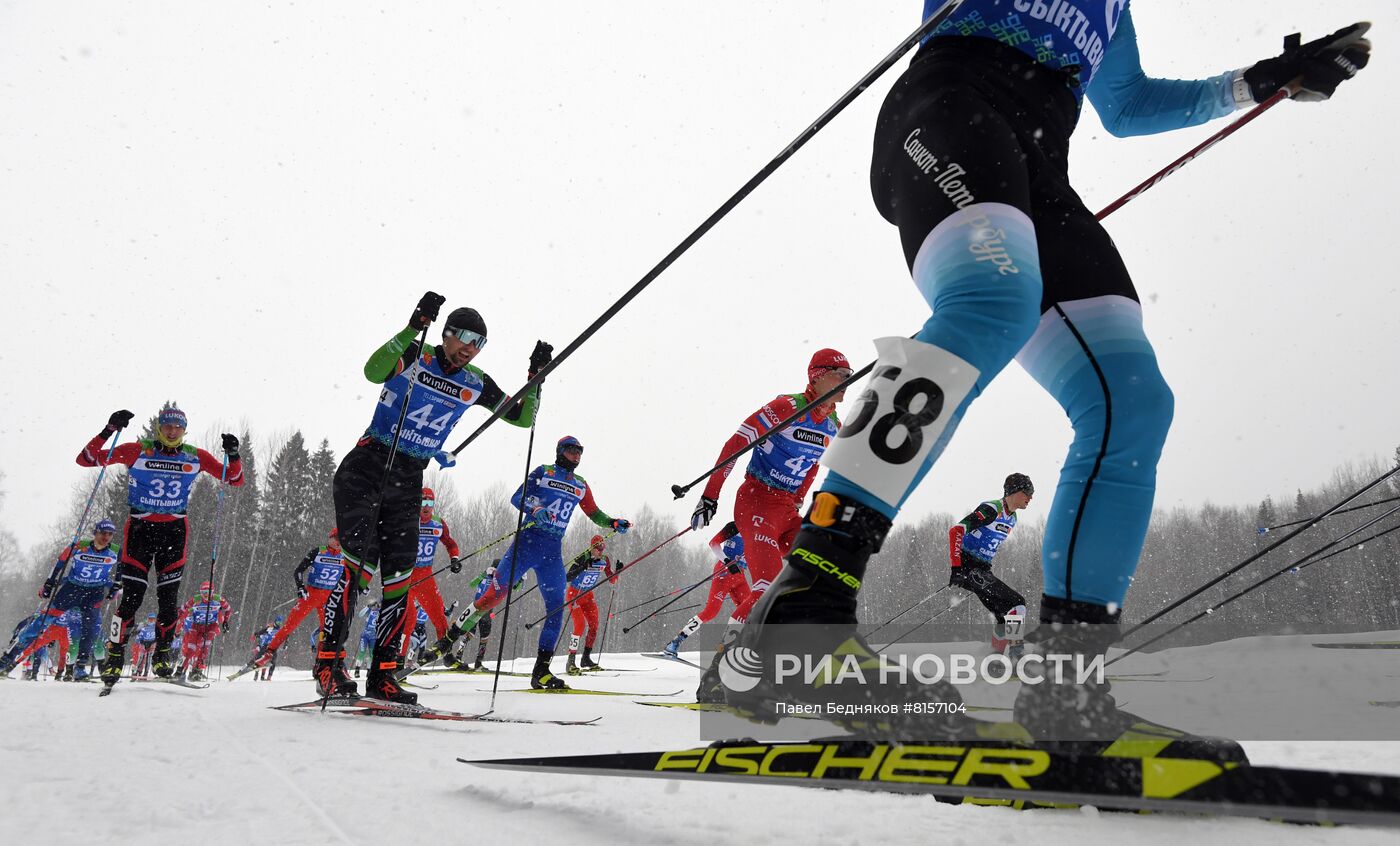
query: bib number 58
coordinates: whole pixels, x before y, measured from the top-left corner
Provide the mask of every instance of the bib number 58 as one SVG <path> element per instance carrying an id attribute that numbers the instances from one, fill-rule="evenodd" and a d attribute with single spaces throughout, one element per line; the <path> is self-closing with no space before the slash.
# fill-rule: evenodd
<path id="1" fill-rule="evenodd" d="M 952 415 L 974 385 L 979 374 L 970 364 L 938 347 L 905 338 L 883 338 L 876 341 L 879 360 L 866 390 L 860 396 L 853 418 L 840 430 L 836 441 L 821 463 L 893 506 L 904 498 L 920 469 L 941 438 Z"/>

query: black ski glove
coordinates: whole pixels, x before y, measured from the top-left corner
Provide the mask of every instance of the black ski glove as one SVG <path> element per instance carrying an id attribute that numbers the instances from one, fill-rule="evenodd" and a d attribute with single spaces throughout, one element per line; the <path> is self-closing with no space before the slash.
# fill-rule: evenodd
<path id="1" fill-rule="evenodd" d="M 45 599 L 49 598 L 53 591 L 55 584 L 53 581 L 45 581 L 43 584 L 39 593 L 39 597 Z"/>
<path id="2" fill-rule="evenodd" d="M 741 571 L 741 567 L 737 559 L 731 559 L 726 562 L 728 571 L 731 574 L 739 574 Z"/>
<path id="3" fill-rule="evenodd" d="M 455 574 L 462 572 L 463 566 L 462 559 L 459 557 L 451 557 L 449 567 L 450 572 Z"/>
<path id="4" fill-rule="evenodd" d="M 133 418 L 134 414 L 128 410 L 119 410 L 111 414 L 102 434 L 107 435 L 125 428 Z"/>
<path id="5" fill-rule="evenodd" d="M 221 435 L 223 451 L 228 455 L 230 459 L 235 459 L 239 458 L 239 454 L 240 440 L 235 436 L 228 433 L 224 433 Z"/>
<path id="6" fill-rule="evenodd" d="M 552 359 L 553 347 L 542 340 L 538 340 L 530 356 L 529 373 L 529 378 L 533 379 L 538 372 L 551 363 Z"/>
<path id="7" fill-rule="evenodd" d="M 303 600 L 309 597 L 309 590 L 304 586 L 298 584 L 297 591 L 298 598 Z"/>
<path id="8" fill-rule="evenodd" d="M 703 495 L 692 514 L 690 522 L 692 530 L 698 531 L 709 525 L 716 513 L 718 504 L 716 500 Z"/>
<path id="9" fill-rule="evenodd" d="M 1254 102 L 1263 102 L 1282 88 L 1297 80 L 1298 90 L 1291 98 L 1306 102 L 1322 101 L 1331 97 L 1339 84 L 1353 77 L 1368 64 L 1371 44 L 1364 36 L 1371 26 L 1368 22 L 1360 22 L 1341 29 L 1327 36 L 1301 45 L 1301 36 L 1296 33 L 1285 38 L 1283 52 L 1279 56 L 1261 61 L 1241 72 L 1238 77 L 1247 87 Z M 1236 91 L 1236 100 L 1241 100 L 1241 92 Z"/>
<path id="10" fill-rule="evenodd" d="M 424 330 L 438 318 L 440 307 L 446 302 L 444 297 L 432 291 L 428 291 L 420 299 L 407 326 L 418 331 Z"/>

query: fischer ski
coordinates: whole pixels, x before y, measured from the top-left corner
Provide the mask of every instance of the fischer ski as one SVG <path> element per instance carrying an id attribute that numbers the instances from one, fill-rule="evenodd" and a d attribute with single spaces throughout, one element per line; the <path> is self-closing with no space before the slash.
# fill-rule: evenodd
<path id="1" fill-rule="evenodd" d="M 601 717 L 584 720 L 557 720 L 516 718 L 497 716 L 490 712 L 471 714 L 439 710 L 416 705 L 410 706 L 361 697 L 330 697 L 325 703 L 327 713 L 377 717 L 423 719 L 427 720 L 577 726 L 597 724 Z M 319 698 L 308 702 L 279 706 L 269 706 L 274 710 L 313 713 L 321 711 L 323 701 Z"/>
<path id="2" fill-rule="evenodd" d="M 995 804 L 1017 808 L 1082 805 L 1129 811 L 1159 811 L 1272 819 L 1306 823 L 1400 826 L 1400 776 L 1230 764 L 1203 760 L 1058 754 L 1035 746 L 1006 743 L 945 741 L 886 743 L 844 740 L 775 743 L 738 741 L 698 748 L 669 751 L 511 759 L 457 760 L 480 767 L 535 772 L 708 780 L 923 794 L 951 803 Z"/>

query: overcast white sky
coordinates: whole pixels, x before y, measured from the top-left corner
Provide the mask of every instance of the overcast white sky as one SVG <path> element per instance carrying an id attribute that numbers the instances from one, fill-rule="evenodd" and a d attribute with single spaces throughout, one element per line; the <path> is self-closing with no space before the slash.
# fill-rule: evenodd
<path id="1" fill-rule="evenodd" d="M 0 521 L 27 545 L 40 539 L 87 472 L 72 457 L 116 407 L 145 416 L 171 396 L 189 412 L 192 433 L 247 421 L 263 436 L 295 427 L 345 453 L 368 422 L 377 390 L 359 375 L 365 356 L 401 326 L 425 288 L 483 312 L 492 342 L 477 362 L 510 391 L 520 384 L 536 337 L 562 347 L 918 23 L 920 1 L 859 2 L 207 3 L 42 3 L 0 1 L 0 458 L 8 494 Z M 1176 421 L 1161 464 L 1158 506 L 1249 502 L 1324 482 L 1339 462 L 1390 454 L 1400 442 L 1400 289 L 1393 258 L 1400 5 L 1388 0 L 1305 2 L 1134 1 L 1144 65 L 1153 76 L 1202 77 L 1273 55 L 1292 30 L 1313 38 L 1359 18 L 1375 22 L 1373 65 L 1325 105 L 1285 103 L 1109 220 L 1143 297 L 1149 331 L 1177 400 Z M 873 358 L 872 337 L 911 334 L 927 315 L 904 267 L 895 231 L 872 209 L 867 182 L 872 117 L 903 61 L 550 378 L 540 418 L 536 464 L 566 432 L 587 444 L 583 467 L 604 509 L 622 514 L 646 501 L 683 518 L 694 499 L 672 505 L 668 488 L 707 469 L 741 418 L 778 392 L 800 390 L 811 351 L 834 345 L 859 365 Z M 1071 433 L 1060 409 L 1014 364 L 968 414 L 954 443 L 904 513 L 964 512 L 1019 470 L 1051 492 Z M 1088 110 L 1074 141 L 1073 178 L 1090 206 L 1098 209 L 1221 125 L 1131 141 L 1108 138 Z M 526 433 L 498 424 L 449 472 L 462 489 L 521 477 Z M 454 445 L 485 417 L 469 411 Z"/>

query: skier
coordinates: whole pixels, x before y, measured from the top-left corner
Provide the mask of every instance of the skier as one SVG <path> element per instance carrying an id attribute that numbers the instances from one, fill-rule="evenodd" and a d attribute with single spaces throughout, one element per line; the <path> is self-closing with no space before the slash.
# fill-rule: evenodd
<path id="1" fill-rule="evenodd" d="M 533 569 L 546 608 L 547 618 L 539 636 L 537 657 L 530 680 L 533 689 L 568 690 L 567 685 L 550 671 L 550 662 L 563 625 L 563 609 L 566 579 L 561 550 L 562 539 L 575 509 L 580 508 L 598 526 L 624 534 L 632 525 L 625 519 L 611 517 L 598 509 L 588 482 L 576 473 L 584 448 L 577 438 L 566 436 L 557 441 L 555 463 L 533 469 L 523 486 L 514 492 L 510 503 L 526 513 L 533 525 L 523 529 L 500 559 L 504 564 L 481 583 L 486 587 L 464 613 L 464 617 L 484 614 L 505 598 L 508 584 Z"/>
<path id="2" fill-rule="evenodd" d="M 1201 81 L 1150 79 L 1141 69 L 1129 3 L 1060 4 L 1062 14 L 1048 15 L 1051 4 L 965 0 L 919 50 L 882 105 L 875 134 L 871 192 L 882 215 L 898 227 L 910 274 L 934 312 L 914 339 L 880 338 L 877 367 L 847 427 L 822 463 L 830 469 L 803 522 L 781 575 L 750 615 L 736 645 L 762 657 L 783 623 L 820 623 L 848 634 L 834 636 L 821 649 L 874 657 L 855 631 L 857 598 L 869 558 L 879 550 L 900 507 L 942 452 L 968 406 L 1013 357 L 1063 405 L 1076 433 L 1047 520 L 1043 549 L 1044 586 L 1040 612 L 1046 652 L 1094 658 L 1114 641 L 1123 600 L 1140 553 L 1151 510 L 1157 461 L 1172 415 L 1172 399 L 1143 328 L 1138 295 L 1111 239 L 1070 186 L 1067 175 L 1068 141 L 1086 95 L 1113 135 L 1153 133 L 1199 124 L 1261 101 L 1296 79 L 1296 100 L 1322 100 L 1365 65 L 1370 54 L 1362 23 L 1307 44 L 1289 44 L 1281 55 Z M 1117 709 L 1105 683 L 1023 685 L 1014 709 L 1017 721 L 1036 739 L 1083 736 L 1085 728 L 1111 741 L 1139 721 Z M 769 695 L 801 698 L 804 688 L 786 685 L 781 694 L 762 681 L 747 691 L 728 690 L 726 700 L 740 711 L 756 707 Z M 867 695 L 907 704 L 911 693 L 894 685 L 867 690 Z M 928 694 L 945 703 L 957 694 L 945 686 Z M 1216 747 L 1223 757 L 1243 757 L 1234 743 Z M 941 4 L 925 0 L 925 16 Z"/>
<path id="3" fill-rule="evenodd" d="M 747 577 L 744 571 L 749 568 L 744 553 L 743 539 L 735 522 L 730 520 L 711 540 L 709 546 L 718 559 L 712 574 L 707 601 L 701 611 L 687 621 L 672 641 L 663 648 L 663 652 L 673 657 L 677 657 L 682 642 L 697 630 L 702 624 L 715 618 L 722 608 L 726 598 L 732 598 L 737 609 L 746 603 L 751 593 Z M 730 623 L 738 623 L 732 617 Z"/>
<path id="4" fill-rule="evenodd" d="M 571 603 L 572 630 L 565 671 L 570 675 L 580 675 L 583 671 L 600 669 L 591 654 L 599 629 L 599 609 L 592 590 L 605 577 L 615 586 L 621 566 L 605 557 L 605 539 L 596 533 L 591 539 L 589 547 L 572 560 L 566 575 L 569 585 L 566 596 L 566 603 Z M 585 631 L 583 659 L 575 664 L 577 650 Z"/>
<path id="5" fill-rule="evenodd" d="M 247 665 L 255 668 L 254 680 L 270 680 L 275 669 L 277 658 L 277 652 L 275 648 L 269 648 L 269 644 L 276 638 L 283 623 L 283 618 L 277 617 L 266 625 L 264 629 L 256 633 L 252 637 L 254 644 L 253 652 Z M 257 659 L 266 657 L 266 660 L 259 664 Z"/>
<path id="6" fill-rule="evenodd" d="M 355 696 L 359 690 L 344 668 L 344 645 L 357 594 L 368 590 L 376 571 L 381 575 L 383 593 L 375 646 L 366 683 L 366 695 L 406 704 L 416 703 L 416 695 L 403 690 L 395 678 L 406 623 L 407 591 L 412 574 L 423 471 L 430 459 L 447 467 L 456 461 L 443 447 L 457 421 L 471 405 L 499 411 L 509 398 L 488 375 L 470 364 L 486 345 L 486 324 L 473 308 L 457 308 L 446 319 L 441 346 L 420 345 L 415 336 L 434 321 L 445 298 L 428 291 L 420 300 L 407 325 L 371 355 L 363 370 L 367 381 L 384 386 L 369 428 L 340 464 L 333 481 L 333 495 L 346 572 L 328 599 L 314 673 L 322 696 Z M 532 425 L 538 398 L 538 388 L 504 411 L 505 421 L 526 428 Z M 552 347 L 540 340 L 531 354 L 529 368 L 531 375 L 551 362 Z"/>
<path id="7" fill-rule="evenodd" d="M 275 661 L 277 652 L 306 617 L 314 612 L 323 617 L 327 599 L 343 577 L 344 565 L 337 529 L 332 528 L 324 545 L 311 549 L 292 573 L 299 599 L 288 613 L 286 620 L 266 643 L 260 643 L 260 651 L 239 674 Z M 318 620 L 324 628 L 324 618 Z"/>
<path id="8" fill-rule="evenodd" d="M 69 647 L 68 629 L 62 624 L 60 617 L 52 616 L 43 612 L 37 612 L 23 619 L 15 628 L 10 649 L 0 656 L 0 676 L 6 676 L 18 666 L 32 659 L 29 670 L 22 673 L 22 678 L 36 680 L 38 670 L 46 654 L 44 650 L 52 643 L 59 644 L 60 653 L 59 672 L 62 673 L 62 661 Z"/>
<path id="9" fill-rule="evenodd" d="M 214 591 L 210 581 L 203 581 L 200 586 L 199 593 L 188 600 L 180 610 L 179 619 L 184 636 L 181 650 L 182 660 L 179 670 L 179 676 L 185 676 L 187 669 L 192 669 L 188 677 L 193 681 L 204 681 L 213 640 L 227 623 L 231 613 L 231 604 Z"/>
<path id="10" fill-rule="evenodd" d="M 54 623 L 60 623 L 61 618 L 71 610 L 77 612 L 79 619 L 75 638 L 65 637 L 65 653 L 70 641 L 77 644 L 77 659 L 72 668 L 73 677 L 79 681 L 87 678 L 93 643 L 100 633 L 102 603 L 116 590 L 110 577 L 120 554 L 120 549 L 112 543 L 116 525 L 105 518 L 94 523 L 93 536 L 64 549 L 39 592 L 41 598 L 53 597 L 46 612 Z M 0 673 L 7 673 L 13 668 L 0 657 Z"/>
<path id="11" fill-rule="evenodd" d="M 228 460 L 227 467 L 206 451 L 183 442 L 188 420 L 184 412 L 173 406 L 160 410 L 156 438 L 121 444 L 108 451 L 101 446 L 115 432 L 126 427 L 135 415 L 125 410 L 114 412 L 100 433 L 91 440 L 77 456 L 77 464 L 88 467 L 118 463 L 129 468 L 128 502 L 132 511 L 125 525 L 116 580 L 123 595 L 111 623 L 107 657 L 102 670 L 103 682 L 110 688 L 120 677 L 132 623 L 142 603 L 150 580 L 154 580 L 158 600 L 157 637 L 152 662 L 156 676 L 169 677 L 175 671 L 170 648 L 175 635 L 179 588 L 187 555 L 188 526 L 185 514 L 196 478 L 202 472 L 224 480 L 233 487 L 243 486 L 244 478 L 238 440 L 233 434 L 222 434 L 222 448 Z"/>
<path id="12" fill-rule="evenodd" d="M 993 648 L 1014 660 L 1021 655 L 1022 626 L 1026 615 L 1025 598 L 991 572 L 993 558 L 1016 525 L 1016 512 L 1028 505 L 1034 494 L 1033 484 L 1027 475 L 1014 473 L 1005 478 L 1002 499 L 982 502 L 973 512 L 949 529 L 950 585 L 972 592 L 996 620 Z"/>
<path id="13" fill-rule="evenodd" d="M 801 523 L 800 507 L 815 478 L 814 467 L 841 428 L 834 406 L 844 398 L 844 389 L 820 406 L 811 403 L 851 376 L 852 371 L 846 356 L 830 348 L 814 352 L 807 369 L 807 386 L 801 394 L 781 394 L 746 418 L 720 451 L 721 461 L 744 447 L 799 410 L 806 413 L 750 453 L 744 481 L 735 497 L 734 513 L 753 578 L 749 597 L 736 608 L 731 619 L 741 624 L 778 572 Z M 692 529 L 698 531 L 710 523 L 718 507 L 718 497 L 734 462 L 730 462 L 721 470 L 711 475 L 690 520 Z M 719 702 L 723 699 L 717 667 L 721 651 L 717 651 L 697 690 L 698 702 Z M 734 631 L 726 633 L 725 640 L 733 638 Z"/>
<path id="14" fill-rule="evenodd" d="M 447 522 L 434 515 L 435 495 L 431 488 L 423 487 L 422 491 L 417 556 L 408 593 L 408 605 L 410 609 L 416 607 L 426 612 L 440 638 L 446 635 L 448 623 L 441 594 L 433 572 L 434 559 L 439 543 L 445 547 L 450 559 L 449 569 L 453 574 L 461 572 L 460 548 L 452 537 Z"/>
<path id="15" fill-rule="evenodd" d="M 148 614 L 145 623 L 141 625 L 135 635 L 136 644 L 132 660 L 132 679 L 149 679 L 150 661 L 156 639 L 157 615 L 153 612 Z"/>
<path id="16" fill-rule="evenodd" d="M 416 657 L 426 644 L 429 616 L 425 609 L 420 607 L 416 609 L 415 622 L 409 638 L 409 642 L 403 652 L 405 666 L 417 668 Z"/>
<path id="17" fill-rule="evenodd" d="M 358 678 L 362 667 L 372 655 L 375 642 L 380 603 L 377 599 L 371 601 L 357 612 L 357 616 L 365 619 L 359 642 L 359 646 L 354 663 L 354 677 Z"/>

